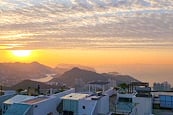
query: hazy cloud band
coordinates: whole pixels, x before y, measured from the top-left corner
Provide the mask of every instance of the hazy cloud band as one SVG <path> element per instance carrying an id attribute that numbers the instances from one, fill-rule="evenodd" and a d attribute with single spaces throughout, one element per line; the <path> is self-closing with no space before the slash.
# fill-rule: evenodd
<path id="1" fill-rule="evenodd" d="M 28 48 L 32 49 L 53 48 L 119 48 L 173 48 L 173 0 L 13 0 L 15 1 L 7 0 L 0 0 L 0 49 L 13 49 Z"/>

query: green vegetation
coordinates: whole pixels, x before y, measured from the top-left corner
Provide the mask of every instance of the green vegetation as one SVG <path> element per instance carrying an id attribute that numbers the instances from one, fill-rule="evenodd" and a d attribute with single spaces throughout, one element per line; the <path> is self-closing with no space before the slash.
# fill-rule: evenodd
<path id="1" fill-rule="evenodd" d="M 124 83 L 122 83 L 118 85 L 121 89 L 127 89 L 128 88 L 128 84 Z"/>

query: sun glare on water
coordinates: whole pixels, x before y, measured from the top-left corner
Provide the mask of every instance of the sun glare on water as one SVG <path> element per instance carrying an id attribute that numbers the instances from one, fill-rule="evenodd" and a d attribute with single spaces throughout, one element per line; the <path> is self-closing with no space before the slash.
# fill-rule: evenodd
<path id="1" fill-rule="evenodd" d="M 14 56 L 19 57 L 27 57 L 31 55 L 31 50 L 13 50 L 12 53 Z"/>

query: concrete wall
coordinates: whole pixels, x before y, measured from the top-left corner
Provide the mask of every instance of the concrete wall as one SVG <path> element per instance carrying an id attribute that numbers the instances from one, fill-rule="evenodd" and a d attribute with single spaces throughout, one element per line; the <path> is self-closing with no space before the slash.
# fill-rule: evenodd
<path id="1" fill-rule="evenodd" d="M 93 100 L 80 100 L 79 103 L 78 108 L 79 106 L 78 111 L 79 115 L 93 115 L 94 110 L 96 106 L 97 101 Z M 83 107 L 84 107 L 84 108 L 83 109 Z"/>
<path id="2" fill-rule="evenodd" d="M 38 104 L 33 105 L 33 115 L 47 115 L 47 114 L 52 112 L 53 114 L 54 115 L 59 115 L 59 113 L 57 111 L 57 107 L 60 103 L 61 101 L 61 97 L 62 97 L 71 93 L 73 93 L 76 91 L 73 89 L 71 89 L 69 90 L 55 94 L 51 96 L 50 95 L 50 99 L 45 101 Z"/>
<path id="3" fill-rule="evenodd" d="M 46 101 L 43 101 L 43 102 L 33 105 L 33 115 L 47 115 L 47 114 L 52 112 L 53 114 L 54 115 L 54 114 L 57 115 L 58 115 L 58 114 L 57 110 L 56 112 L 57 104 L 56 98 L 52 98 Z"/>
<path id="4" fill-rule="evenodd" d="M 137 115 L 148 115 L 152 114 L 152 98 L 146 97 L 135 97 L 133 100 L 134 103 L 137 103 L 136 107 L 137 105 Z"/>
<path id="5" fill-rule="evenodd" d="M 109 96 L 104 96 L 99 100 L 98 101 L 98 113 L 103 114 L 108 114 L 109 112 Z"/>
<path id="6" fill-rule="evenodd" d="M 52 95 L 56 97 L 57 107 L 59 105 L 62 99 L 60 98 L 62 97 L 69 94 L 74 93 L 75 93 L 75 89 L 73 88 L 70 89 L 59 93 Z"/>
<path id="7" fill-rule="evenodd" d="M 129 114 L 126 115 L 140 115 L 142 114 L 138 114 L 137 111 L 138 111 L 137 107 L 135 107 L 131 110 L 133 111 Z M 148 113 L 147 115 L 149 115 Z"/>

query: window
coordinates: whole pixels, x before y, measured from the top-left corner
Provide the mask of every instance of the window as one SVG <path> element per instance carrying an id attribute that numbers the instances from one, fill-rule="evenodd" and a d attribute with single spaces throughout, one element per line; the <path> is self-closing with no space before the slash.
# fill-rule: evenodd
<path id="1" fill-rule="evenodd" d="M 119 100 L 117 101 L 122 102 L 132 102 L 132 98 L 119 98 Z"/>
<path id="2" fill-rule="evenodd" d="M 85 106 L 82 106 L 83 109 L 85 109 Z"/>

